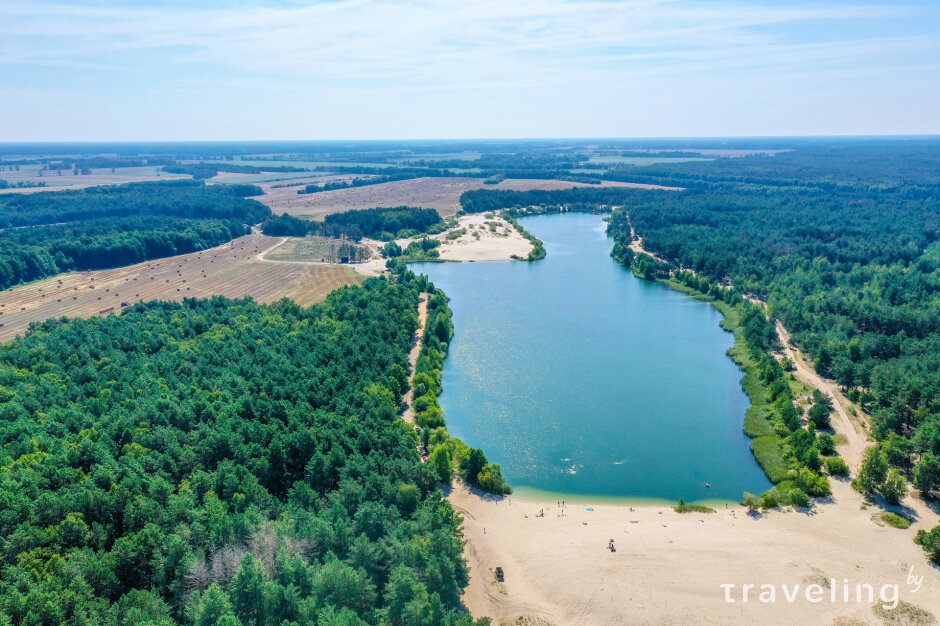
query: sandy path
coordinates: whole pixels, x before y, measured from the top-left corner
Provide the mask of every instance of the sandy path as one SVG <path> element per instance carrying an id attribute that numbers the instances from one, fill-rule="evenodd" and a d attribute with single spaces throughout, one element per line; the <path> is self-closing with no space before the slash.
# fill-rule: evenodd
<path id="1" fill-rule="evenodd" d="M 419 295 L 418 314 L 418 324 L 412 346 L 408 356 L 410 380 L 412 381 L 415 375 L 416 366 L 422 346 L 422 340 L 424 335 L 427 318 L 427 310 L 428 294 L 423 293 Z M 414 394 L 413 382 L 402 398 L 402 403 L 405 408 L 402 414 L 402 419 L 409 423 L 415 423 L 415 418 L 413 406 Z"/>
<path id="2" fill-rule="evenodd" d="M 875 507 L 861 512 L 862 498 L 845 483 L 834 485 L 834 505 L 820 507 L 816 514 L 773 512 L 755 519 L 747 515 L 741 507 L 722 509 L 713 514 L 679 514 L 664 506 L 596 505 L 582 499 L 576 504 L 568 500 L 563 518 L 556 503 L 484 498 L 458 484 L 447 498 L 463 514 L 471 581 L 462 601 L 474 616 L 491 616 L 495 623 L 513 623 L 520 615 L 554 624 L 698 624 L 702 623 L 825 624 L 843 616 L 861 623 L 876 623 L 868 602 L 855 603 L 855 584 L 868 583 L 880 585 L 899 584 L 899 598 L 940 616 L 940 574 L 927 563 L 923 551 L 911 541 L 912 532 L 877 525 L 870 519 Z M 753 595 L 746 604 L 741 596 L 742 584 L 776 584 L 776 603 L 760 603 Z M 833 602 L 826 588 L 824 602 L 812 603 L 805 597 L 805 585 L 834 578 L 838 601 Z M 785 601 L 781 586 L 801 584 L 799 597 L 792 604 Z M 916 593 L 905 584 L 912 565 L 914 575 L 926 577 Z M 850 582 L 851 601 L 846 604 L 841 596 L 845 578 Z M 729 604 L 720 584 L 737 584 Z M 493 572 L 498 565 L 504 569 L 505 583 L 496 583 Z M 612 537 L 618 550 L 612 553 L 605 548 Z M 546 517 L 536 517 L 542 508 Z"/>
<path id="3" fill-rule="evenodd" d="M 643 242 L 642 238 L 638 236 L 628 217 L 628 223 L 630 224 L 632 240 L 629 247 L 636 255 L 645 254 L 651 257 L 655 260 L 662 263 L 669 263 L 667 261 L 655 253 L 647 250 L 643 246 Z"/>
<path id="4" fill-rule="evenodd" d="M 835 413 L 832 423 L 833 430 L 845 437 L 845 444 L 840 447 L 840 453 L 854 470 L 860 465 L 864 449 L 870 445 L 866 428 L 846 407 L 854 407 L 857 415 L 861 413 L 860 409 L 849 401 L 842 393 L 837 384 L 818 375 L 814 368 L 792 344 L 791 335 L 780 321 L 776 321 L 776 328 L 780 342 L 783 347 L 783 356 L 789 359 L 794 366 L 797 378 L 820 391 L 832 400 Z"/>
<path id="5" fill-rule="evenodd" d="M 265 250 L 258 253 L 257 260 L 271 262 L 267 259 L 265 259 L 265 255 L 282 245 L 288 241 L 288 237 L 283 237 L 281 240 Z"/>

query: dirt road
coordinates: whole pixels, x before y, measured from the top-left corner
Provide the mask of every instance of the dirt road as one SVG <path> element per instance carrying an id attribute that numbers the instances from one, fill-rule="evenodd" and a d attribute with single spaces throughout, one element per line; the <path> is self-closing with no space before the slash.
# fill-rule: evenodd
<path id="1" fill-rule="evenodd" d="M 402 419 L 409 423 L 415 423 L 415 418 L 413 405 L 414 395 L 413 379 L 415 375 L 416 365 L 420 354 L 427 318 L 427 312 L 428 294 L 424 293 L 419 295 L 418 314 L 418 325 L 410 352 L 408 357 L 410 378 L 412 382 L 403 397 L 403 405 L 405 408 L 402 414 Z"/>

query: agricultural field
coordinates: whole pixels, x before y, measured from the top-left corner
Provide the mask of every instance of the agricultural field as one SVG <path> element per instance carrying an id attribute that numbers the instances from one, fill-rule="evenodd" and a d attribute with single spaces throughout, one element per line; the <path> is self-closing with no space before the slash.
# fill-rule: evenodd
<path id="1" fill-rule="evenodd" d="M 355 178 L 372 178 L 368 175 L 344 174 L 337 175 L 324 173 L 324 175 L 318 176 L 307 173 L 304 177 L 285 181 L 259 183 L 258 186 L 264 191 L 264 195 L 253 198 L 267 205 L 276 215 L 286 212 L 291 213 L 291 208 L 303 206 L 306 201 L 317 194 L 297 194 L 302 189 L 308 184 L 315 184 L 320 185 L 332 182 L 351 180 Z M 210 182 L 235 182 L 234 180 L 227 179 L 223 181 L 220 177 L 215 177 Z"/>
<path id="2" fill-rule="evenodd" d="M 46 187 L 35 187 L 0 189 L 0 193 L 27 193 L 41 191 L 82 188 L 98 185 L 191 178 L 190 176 L 163 172 L 160 166 L 151 166 L 116 168 L 112 173 L 112 168 L 96 168 L 91 170 L 92 174 L 82 175 L 73 175 L 71 170 L 59 171 L 45 170 L 40 177 L 40 166 L 23 165 L 19 171 L 0 171 L 0 180 L 5 180 L 12 184 L 21 182 L 36 183 L 45 183 Z"/>
<path id="3" fill-rule="evenodd" d="M 718 158 L 725 157 L 758 156 L 756 155 L 771 156 L 785 152 L 790 152 L 790 149 L 742 149 L 720 148 L 707 148 L 709 149 L 686 147 L 656 148 L 635 148 L 630 148 L 630 152 L 643 152 L 653 154 L 657 154 L 667 152 L 677 152 L 696 153 L 706 157 L 714 157 Z"/>
<path id="4" fill-rule="evenodd" d="M 282 244 L 278 244 L 263 255 L 265 261 L 297 262 L 304 263 L 339 263 L 342 251 L 347 255 L 349 247 L 355 249 L 359 258 L 368 259 L 372 253 L 370 247 L 351 244 L 335 238 L 316 236 L 309 236 L 305 237 L 289 237 Z"/>
<path id="5" fill-rule="evenodd" d="M 81 317 L 119 313 L 123 306 L 154 299 L 177 301 L 187 297 L 204 297 L 222 295 L 232 298 L 250 296 L 265 304 L 286 296 L 305 306 L 321 300 L 333 289 L 361 282 L 362 278 L 349 266 L 273 263 L 260 260 L 260 256 L 281 240 L 261 235 L 248 235 L 218 247 L 191 254 L 165 258 L 116 269 L 81 272 L 60 275 L 0 292 L 0 342 L 24 333 L 30 323 L 60 316 Z"/>
<path id="6" fill-rule="evenodd" d="M 587 162 L 592 164 L 618 166 L 619 165 L 631 165 L 640 166 L 651 165 L 661 163 L 667 163 L 672 164 L 685 162 L 708 161 L 713 159 L 703 157 L 699 158 L 693 157 L 678 157 L 674 158 L 666 157 L 629 157 L 612 155 L 614 156 L 593 156 L 589 158 Z"/>
<path id="7" fill-rule="evenodd" d="M 440 153 L 417 153 L 406 156 L 390 158 L 389 160 L 397 163 L 420 160 L 432 161 L 451 160 L 465 160 L 469 161 L 481 159 L 482 152 L 470 151 L 464 151 L 462 152 Z"/>
<path id="8" fill-rule="evenodd" d="M 320 167 L 360 167 L 393 168 L 398 166 L 393 163 L 362 161 L 309 160 L 275 159 L 266 159 L 262 160 L 248 159 L 236 159 L 230 163 L 241 165 L 246 165 L 260 167 L 272 167 L 287 166 L 312 169 Z"/>
<path id="9" fill-rule="evenodd" d="M 218 176 L 208 179 L 209 182 L 216 183 L 243 184 L 247 184 L 270 183 L 274 184 L 282 181 L 291 182 L 296 179 L 303 179 L 311 177 L 311 173 L 307 172 L 265 172 L 253 174 L 230 172 L 219 172 Z"/>
<path id="10" fill-rule="evenodd" d="M 334 190 L 296 196 L 296 200 L 276 206 L 268 199 L 268 192 L 259 199 L 278 213 L 284 212 L 297 216 L 310 216 L 316 220 L 328 214 L 379 207 L 408 206 L 434 208 L 445 218 L 453 217 L 459 209 L 459 197 L 465 191 L 482 188 L 501 190 L 516 190 L 523 191 L 536 189 L 553 190 L 587 186 L 583 183 L 544 179 L 507 179 L 497 185 L 485 185 L 482 178 L 456 177 L 419 178 L 360 187 Z M 607 186 L 638 186 L 628 183 L 604 182 Z"/>

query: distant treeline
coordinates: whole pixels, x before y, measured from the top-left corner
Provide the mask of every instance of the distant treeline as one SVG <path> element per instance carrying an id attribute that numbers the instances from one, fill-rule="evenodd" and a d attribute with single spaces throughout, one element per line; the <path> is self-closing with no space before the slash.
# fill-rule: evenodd
<path id="1" fill-rule="evenodd" d="M 566 170 L 540 170 L 518 169 L 502 169 L 500 170 L 483 170 L 474 176 L 484 176 L 488 177 L 497 176 L 502 176 L 503 178 L 522 179 L 553 180 L 560 180 L 595 185 L 600 185 L 602 181 L 599 175 L 572 174 Z"/>
<path id="2" fill-rule="evenodd" d="M 577 211 L 595 211 L 622 204 L 625 194 L 636 190 L 620 187 L 588 187 L 554 191 L 540 190 L 521 191 L 509 190 L 489 190 L 483 189 L 466 191 L 460 197 L 461 210 L 466 213 L 480 213 L 514 208 L 539 207 L 551 213 L 551 209 Z"/>
<path id="3" fill-rule="evenodd" d="M 319 192 L 380 184 L 389 182 L 414 179 L 416 176 L 409 174 L 397 174 L 385 176 L 376 176 L 372 178 L 356 178 L 349 181 L 334 181 L 322 184 L 308 184 L 304 188 L 297 191 L 298 194 L 310 194 Z"/>
<path id="4" fill-rule="evenodd" d="M 51 170 L 97 169 L 138 167 L 164 165 L 175 163 L 172 159 L 165 157 L 127 158 L 101 157 L 82 157 L 78 158 L 70 158 L 59 161 L 45 160 L 45 168 Z"/>
<path id="5" fill-rule="evenodd" d="M 225 185 L 207 186 L 201 182 L 182 180 L 165 182 L 102 186 L 83 189 L 30 194 L 13 194 L 0 196 L 0 228 L 38 225 L 113 217 L 123 217 L 137 215 L 160 215 L 191 218 L 237 219 L 247 224 L 256 224 L 270 216 L 270 209 L 261 203 L 244 198 L 262 191 L 253 185 Z"/>
<path id="6" fill-rule="evenodd" d="M 264 172 L 281 173 L 300 172 L 309 171 L 305 168 L 290 166 L 250 166 L 219 162 L 200 162 L 188 164 L 173 164 L 164 166 L 163 170 L 169 173 L 184 174 L 192 175 L 195 180 L 203 180 L 215 177 L 220 172 L 252 174 L 258 174 Z"/>
<path id="7" fill-rule="evenodd" d="M 32 182 L 34 181 L 18 181 L 12 182 L 4 179 L 0 179 L 0 189 L 19 188 L 25 188 L 46 187 L 46 181 Z"/>
<path id="8" fill-rule="evenodd" d="M 394 167 L 354 166 L 319 166 L 315 170 L 351 174 L 386 175 L 407 175 L 412 178 L 423 177 L 443 177 L 462 176 L 445 169 Z M 389 172 L 394 172 L 394 174 L 389 174 Z"/>
<path id="9" fill-rule="evenodd" d="M 237 220 L 210 220 L 155 216 L 136 216 L 123 218 L 106 218 L 93 221 L 5 230 L 0 233 L 0 290 L 20 283 L 55 275 L 66 271 L 99 269 L 129 265 L 150 259 L 192 252 L 216 246 L 248 233 L 250 229 Z"/>
<path id="10" fill-rule="evenodd" d="M 303 220 L 286 214 L 270 219 L 263 224 L 262 231 L 265 235 L 276 236 L 302 236 L 313 234 L 331 237 L 346 237 L 354 241 L 358 241 L 365 237 L 389 239 L 397 235 L 404 236 L 426 232 L 432 227 L 443 222 L 435 209 L 401 206 L 392 208 L 378 208 L 362 210 L 355 210 L 326 216 L 324 221 Z"/>
<path id="11" fill-rule="evenodd" d="M 574 158 L 570 155 L 560 155 L 553 151 L 547 150 L 536 150 L 517 153 L 510 152 L 495 154 L 484 154 L 478 159 L 471 160 L 463 159 L 420 160 L 408 161 L 408 165 L 418 165 L 435 168 L 446 168 L 461 169 L 470 167 L 493 171 L 504 171 L 515 170 L 531 172 L 538 171 L 562 171 L 567 174 L 569 170 L 579 168 L 579 160 Z"/>
<path id="12" fill-rule="evenodd" d="M 672 186 L 728 189 L 744 184 L 778 187 L 811 187 L 827 190 L 863 190 L 880 191 L 905 188 L 906 193 L 916 193 L 916 187 L 937 188 L 940 184 L 940 155 L 925 145 L 923 151 L 910 142 L 897 145 L 888 143 L 866 148 L 859 146 L 837 148 L 828 146 L 781 153 L 774 156 L 758 155 L 693 162 L 671 163 L 658 163 L 641 167 L 619 166 L 602 175 L 605 180 L 629 181 Z"/>

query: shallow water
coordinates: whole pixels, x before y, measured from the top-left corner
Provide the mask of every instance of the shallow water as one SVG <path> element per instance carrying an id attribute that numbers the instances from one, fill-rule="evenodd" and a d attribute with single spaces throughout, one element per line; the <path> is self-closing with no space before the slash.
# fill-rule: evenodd
<path id="1" fill-rule="evenodd" d="M 412 269 L 427 275 L 450 296 L 456 332 L 443 372 L 444 391 L 440 398 L 451 434 L 484 451 L 491 462 L 499 462 L 510 485 L 553 493 L 676 500 L 740 499 L 743 490 L 759 493 L 771 486 L 750 453 L 741 425 L 748 401 L 740 387 L 741 372 L 725 354 L 734 338 L 718 326 L 721 316 L 712 306 L 657 284 L 639 280 L 609 257 L 612 242 L 604 233 L 605 224 L 599 215 L 568 214 L 523 218 L 522 225 L 545 242 L 548 257 L 537 262 L 413 264 Z"/>

